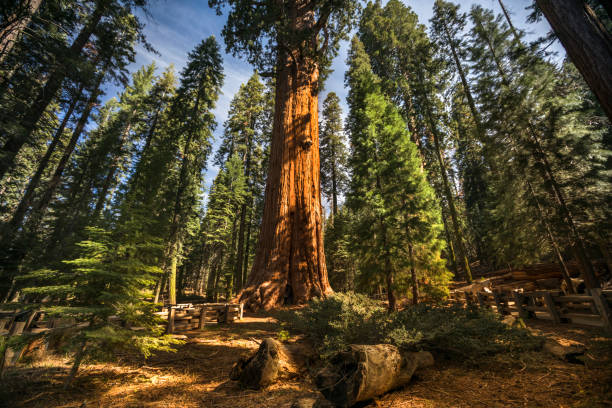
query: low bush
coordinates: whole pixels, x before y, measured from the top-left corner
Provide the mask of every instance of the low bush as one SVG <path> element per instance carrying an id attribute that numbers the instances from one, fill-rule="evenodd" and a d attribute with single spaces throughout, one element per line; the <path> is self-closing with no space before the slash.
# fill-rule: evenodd
<path id="1" fill-rule="evenodd" d="M 367 344 L 388 343 L 407 350 L 428 350 L 440 357 L 471 363 L 480 363 L 485 357 L 501 353 L 516 353 L 539 349 L 543 340 L 534 336 L 524 329 L 510 327 L 502 322 L 494 312 L 473 307 L 464 308 L 456 305 L 434 304 L 425 304 L 409 307 L 402 311 L 389 313 L 383 303 L 370 299 L 363 295 L 352 293 L 337 293 L 323 300 L 315 300 L 307 307 L 300 310 L 283 312 L 281 317 L 291 328 L 308 336 L 318 349 L 322 358 L 326 358 L 350 344 Z"/>

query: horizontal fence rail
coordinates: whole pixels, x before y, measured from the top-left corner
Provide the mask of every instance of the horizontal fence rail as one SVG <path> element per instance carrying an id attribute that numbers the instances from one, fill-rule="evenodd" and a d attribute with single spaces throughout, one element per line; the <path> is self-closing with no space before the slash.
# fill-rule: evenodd
<path id="1" fill-rule="evenodd" d="M 558 290 L 522 292 L 517 290 L 511 292 L 476 290 L 478 291 L 455 291 L 451 293 L 451 301 L 475 305 L 485 308 L 489 308 L 502 315 L 512 315 L 527 319 L 533 318 L 551 321 L 558 324 L 563 323 L 571 323 L 612 329 L 611 320 L 612 290 L 590 289 L 587 294 L 567 295 Z"/>

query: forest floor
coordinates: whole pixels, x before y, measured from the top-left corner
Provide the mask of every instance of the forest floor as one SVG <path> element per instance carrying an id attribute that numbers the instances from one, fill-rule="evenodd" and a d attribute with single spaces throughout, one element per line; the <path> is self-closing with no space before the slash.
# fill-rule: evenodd
<path id="1" fill-rule="evenodd" d="M 70 390 L 62 391 L 62 383 L 69 369 L 68 359 L 56 356 L 27 360 L 8 370 L 0 386 L 0 407 L 115 407 L 180 407 L 245 408 L 258 407 L 289 408 L 296 399 L 315 395 L 315 387 L 307 377 L 273 385 L 262 391 L 245 390 L 228 378 L 231 367 L 240 355 L 254 351 L 263 337 L 277 337 L 281 327 L 279 322 L 267 316 L 251 315 L 231 325 L 210 325 L 203 331 L 186 331 L 186 343 L 175 353 L 163 353 L 144 361 L 121 355 L 118 363 L 84 365 Z M 477 368 L 449 361 L 436 361 L 435 366 L 419 372 L 410 385 L 363 406 L 392 408 L 451 407 L 586 407 L 612 406 L 612 348 L 610 340 L 594 329 L 567 325 L 556 326 L 540 321 L 530 323 L 530 329 L 564 344 L 583 344 L 587 349 L 583 365 L 562 361 L 544 352 L 526 353 L 517 358 L 501 355 Z M 298 336 L 289 341 L 301 341 Z"/>

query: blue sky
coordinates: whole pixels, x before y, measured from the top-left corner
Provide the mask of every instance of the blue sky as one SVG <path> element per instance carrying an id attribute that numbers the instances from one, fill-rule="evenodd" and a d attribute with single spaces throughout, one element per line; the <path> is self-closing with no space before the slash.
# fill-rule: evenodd
<path id="1" fill-rule="evenodd" d="M 143 16 L 142 21 L 146 24 L 145 33 L 148 40 L 161 55 L 152 54 L 139 46 L 136 61 L 131 67 L 133 71 L 143 65 L 155 62 L 160 71 L 173 64 L 178 75 L 185 64 L 187 55 L 202 39 L 214 35 L 225 50 L 221 32 L 227 16 L 217 16 L 215 12 L 208 7 L 206 0 L 152 0 L 149 9 L 150 16 Z M 253 67 L 246 61 L 224 53 L 224 64 L 225 82 L 215 111 L 217 126 L 214 145 L 216 149 L 233 95 L 237 92 L 241 83 L 246 82 L 253 72 Z M 329 78 L 319 100 L 322 102 L 327 92 L 333 91 L 341 97 L 344 112 L 346 112 L 345 98 L 347 93 L 344 87 L 345 62 L 348 49 L 348 41 L 341 45 L 340 53 L 333 62 L 333 72 Z M 546 22 L 527 26 L 525 19 L 528 13 L 524 8 L 531 4 L 531 0 L 505 0 L 504 3 L 511 13 L 516 26 L 527 30 L 532 38 L 543 34 L 549 29 Z M 427 24 L 432 15 L 433 0 L 404 0 L 418 15 L 421 23 Z M 454 0 L 461 4 L 462 10 L 467 11 L 472 4 L 479 4 L 487 8 L 491 8 L 501 13 L 497 0 Z M 219 170 L 210 164 L 206 176 L 206 186 L 208 187 Z M 118 89 L 111 87 L 107 90 L 107 98 L 114 96 Z M 560 47 L 556 44 L 556 50 L 560 51 Z"/>

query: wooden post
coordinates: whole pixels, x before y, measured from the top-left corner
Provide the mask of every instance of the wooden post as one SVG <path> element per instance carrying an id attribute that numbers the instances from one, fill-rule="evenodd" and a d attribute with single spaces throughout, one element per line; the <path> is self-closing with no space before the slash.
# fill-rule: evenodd
<path id="1" fill-rule="evenodd" d="M 168 309 L 168 318 L 167 333 L 169 334 L 173 334 L 175 329 L 174 325 L 175 315 L 175 311 L 174 307 L 170 305 Z"/>
<path id="2" fill-rule="evenodd" d="M 551 293 L 549 292 L 545 292 L 544 295 L 544 300 L 554 323 L 557 324 L 561 323 L 561 320 L 560 315 L 557 309 Z"/>
<path id="3" fill-rule="evenodd" d="M 200 315 L 198 328 L 199 330 L 203 330 L 205 325 L 205 321 L 206 311 L 204 306 L 202 305 L 200 309 Z"/>
<path id="4" fill-rule="evenodd" d="M 244 307 L 244 303 L 240 303 L 239 315 L 239 319 L 242 320 L 243 318 Z"/>
<path id="5" fill-rule="evenodd" d="M 28 330 L 33 321 L 35 317 L 38 312 L 37 310 L 32 310 L 29 315 L 25 325 L 24 330 Z"/>
<path id="6" fill-rule="evenodd" d="M 589 290 L 596 308 L 600 315 L 604 324 L 607 329 L 612 329 L 611 318 L 611 313 L 610 308 L 605 297 L 604 297 L 600 288 L 594 288 Z"/>
<path id="7" fill-rule="evenodd" d="M 485 308 L 486 306 L 484 299 L 484 297 L 482 293 L 478 292 L 476 294 L 479 305 L 481 308 Z"/>
<path id="8" fill-rule="evenodd" d="M 26 324 L 26 322 L 14 322 L 8 335 L 11 336 L 18 335 L 22 333 Z"/>
<path id="9" fill-rule="evenodd" d="M 519 315 L 522 319 L 528 319 L 529 315 L 528 311 L 523 308 L 523 295 L 518 292 L 513 292 L 514 297 L 515 301 L 515 305 L 518 311 Z"/>
<path id="10" fill-rule="evenodd" d="M 230 304 L 226 304 L 225 307 L 224 312 L 224 316 L 225 322 L 226 324 L 231 323 L 230 318 Z"/>
<path id="11" fill-rule="evenodd" d="M 501 315 L 503 316 L 505 313 L 501 300 L 498 293 L 497 292 L 493 292 L 493 298 L 497 308 L 497 312 Z"/>

